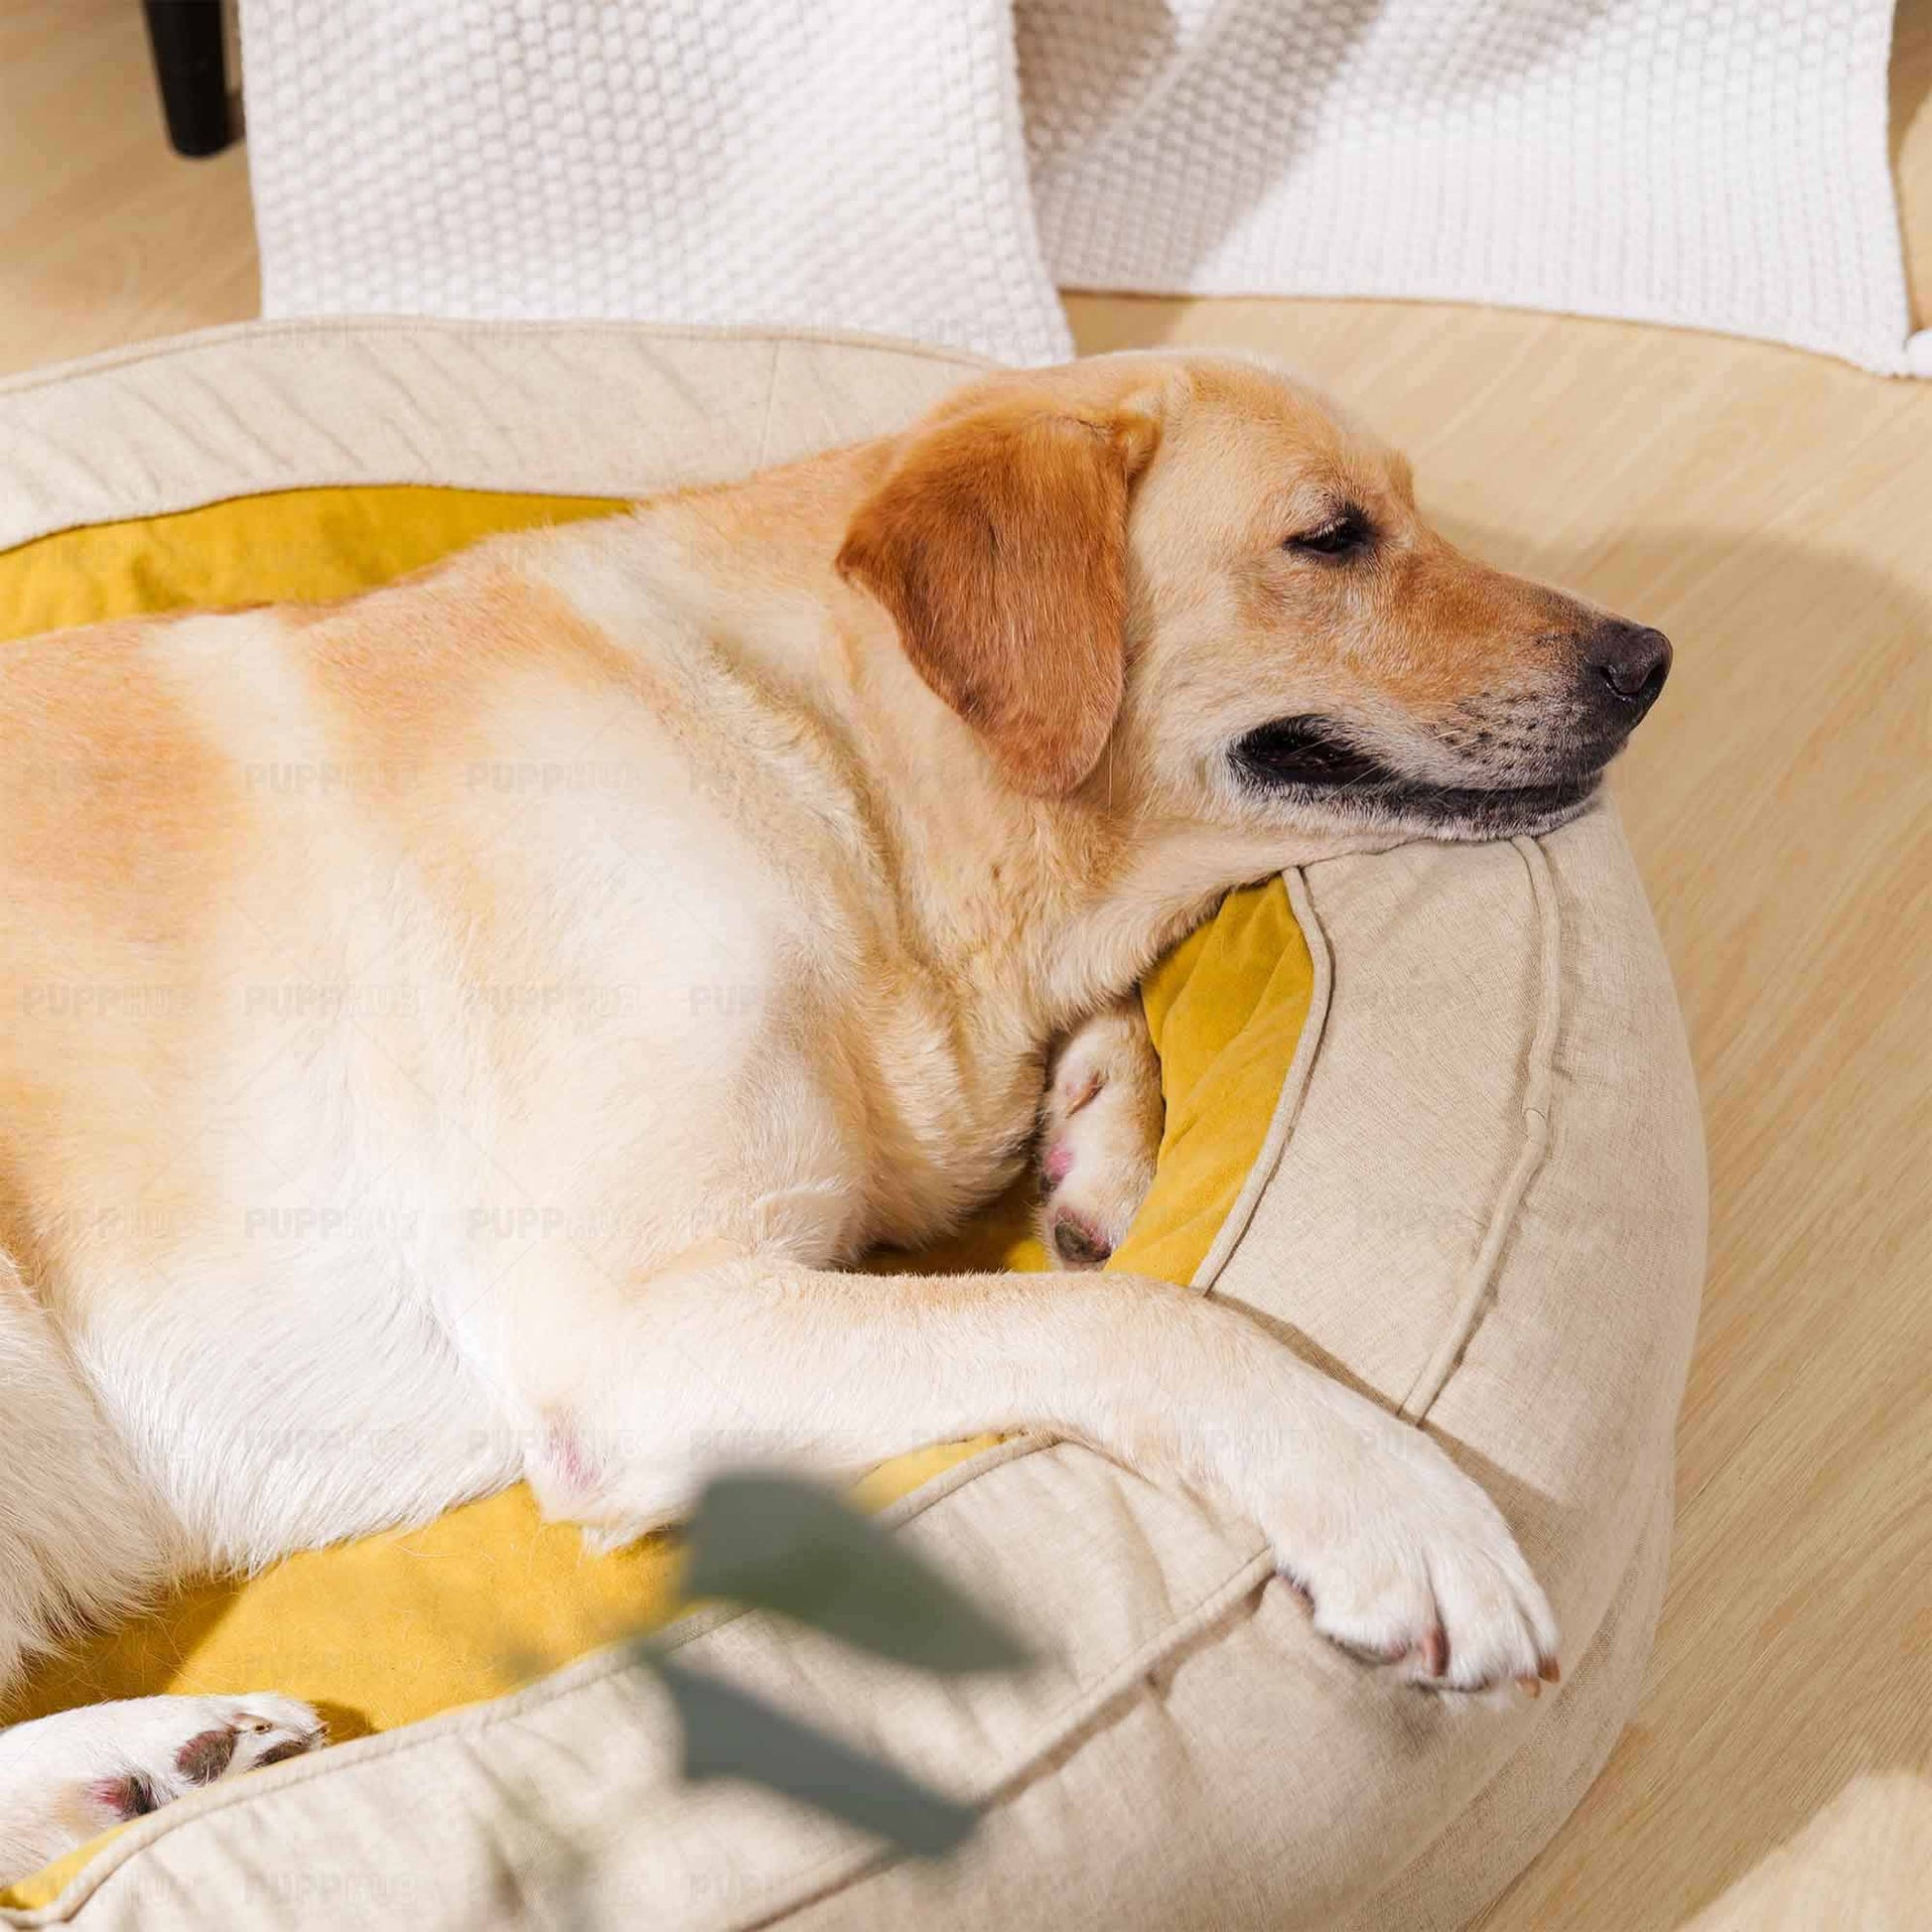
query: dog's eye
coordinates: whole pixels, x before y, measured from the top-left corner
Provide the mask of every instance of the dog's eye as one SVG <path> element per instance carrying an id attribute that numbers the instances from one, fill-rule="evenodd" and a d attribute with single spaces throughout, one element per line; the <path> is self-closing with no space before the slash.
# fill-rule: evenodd
<path id="1" fill-rule="evenodd" d="M 1291 552 L 1327 557 L 1341 557 L 1366 548 L 1374 534 L 1366 518 L 1358 509 L 1351 507 L 1317 528 L 1286 539 L 1282 548 Z"/>

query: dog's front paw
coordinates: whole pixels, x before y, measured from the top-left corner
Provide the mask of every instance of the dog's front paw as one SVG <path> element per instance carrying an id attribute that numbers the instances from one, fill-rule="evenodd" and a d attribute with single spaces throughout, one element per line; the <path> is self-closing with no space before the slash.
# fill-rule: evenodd
<path id="1" fill-rule="evenodd" d="M 1372 1418 L 1319 1479 L 1299 1475 L 1291 1496 L 1262 1514 L 1282 1573 L 1309 1602 L 1315 1630 L 1352 1654 L 1433 1689 L 1475 1692 L 1516 1684 L 1532 1694 L 1559 1676 L 1557 1620 L 1506 1523 L 1489 1497 L 1425 1435 L 1363 1402 L 1363 1418 Z"/>
<path id="2" fill-rule="evenodd" d="M 1159 1065 L 1135 995 L 1096 1015 L 1068 1037 L 1055 1058 L 1041 1114 L 1039 1235 L 1058 1268 L 1083 1269 L 1101 1266 L 1123 1240 L 1153 1180 L 1164 1121 Z"/>

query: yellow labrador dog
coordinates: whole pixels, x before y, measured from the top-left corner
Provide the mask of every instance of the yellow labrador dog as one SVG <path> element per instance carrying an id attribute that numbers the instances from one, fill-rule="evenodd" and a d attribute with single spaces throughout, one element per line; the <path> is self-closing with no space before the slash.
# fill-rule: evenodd
<path id="1" fill-rule="evenodd" d="M 1417 837 L 1468 840 L 1549 829 L 1581 809 L 1666 677 L 1665 638 L 1462 556 L 1418 516 L 1407 467 L 1306 386 L 1236 356 L 1152 353 L 974 380 L 906 433 L 588 524 L 488 541 L 433 571 L 345 604 L 97 626 L 10 647 L 0 668 L 0 1680 L 80 1621 L 108 1617 L 173 1580 L 416 1521 L 524 1477 L 548 1511 L 616 1541 L 676 1516 L 710 1465 L 757 1458 L 847 1472 L 936 1439 L 1040 1424 L 1257 1522 L 1327 1636 L 1402 1676 L 1460 1692 L 1555 1676 L 1558 1629 L 1500 1514 L 1429 1438 L 1315 1372 L 1237 1311 L 1157 1281 L 1071 1269 L 1046 1278 L 890 1278 L 839 1272 L 875 1243 L 913 1244 L 949 1228 L 1022 1166 L 1045 1100 L 1046 1232 L 1069 1262 L 1099 1260 L 1145 1189 L 1160 1110 L 1147 1042 L 1122 993 L 1230 887 L 1295 863 Z M 267 1696 L 141 1700 L 20 1725 L 0 1737 L 0 1867 L 27 1867 L 117 1819 L 319 1740 L 312 1713 Z"/>

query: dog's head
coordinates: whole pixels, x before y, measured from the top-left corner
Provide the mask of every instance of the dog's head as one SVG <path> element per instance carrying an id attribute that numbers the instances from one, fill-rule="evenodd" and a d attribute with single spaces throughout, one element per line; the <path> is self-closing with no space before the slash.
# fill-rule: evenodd
<path id="1" fill-rule="evenodd" d="M 1545 830 L 1579 810 L 1663 686 L 1672 654 L 1663 635 L 1462 555 L 1418 515 L 1407 465 L 1311 389 L 1242 357 L 1157 353 L 1099 358 L 1053 370 L 988 377 L 963 390 L 905 436 L 848 531 L 839 567 L 883 602 L 920 675 L 971 726 L 1012 784 L 1038 795 L 1074 793 L 1106 761 L 1153 809 L 1228 825 L 1475 838 Z"/>

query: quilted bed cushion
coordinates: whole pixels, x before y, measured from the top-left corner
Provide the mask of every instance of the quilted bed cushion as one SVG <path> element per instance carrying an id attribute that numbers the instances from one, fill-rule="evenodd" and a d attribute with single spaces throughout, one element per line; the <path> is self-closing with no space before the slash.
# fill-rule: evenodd
<path id="1" fill-rule="evenodd" d="M 95 1644 L 33 1688 L 34 1708 L 162 1688 L 279 1688 L 322 1701 L 350 1742 L 177 1804 L 17 1889 L 1 1920 L 136 1926 L 475 1925 L 507 1914 L 506 1872 L 534 1882 L 561 1846 L 594 1844 L 592 1921 L 747 1927 L 788 1915 L 826 1925 L 1453 1926 L 1494 1895 L 1575 1803 L 1630 1709 L 1664 1575 L 1672 1429 L 1703 1267 L 1703 1165 L 1695 1102 L 1669 979 L 1613 815 L 1603 807 L 1547 840 L 1337 861 L 1238 894 L 1145 988 L 1170 1104 L 1158 1183 L 1120 1263 L 1213 1290 L 1438 1434 L 1507 1511 L 1564 1618 L 1566 1684 L 1538 1705 L 1502 1713 L 1391 1690 L 1314 1640 L 1251 1529 L 1138 1481 L 1082 1449 L 1027 1438 L 944 1447 L 874 1472 L 865 1496 L 1015 1623 L 1052 1633 L 1056 1659 L 1030 1681 L 930 1685 L 763 1618 L 708 1609 L 675 1626 L 686 1653 L 989 1807 L 980 1836 L 943 1867 L 882 1862 L 868 1841 L 758 1792 L 676 1784 L 674 1726 L 653 1686 L 589 1648 L 676 1607 L 663 1547 L 593 1561 L 514 1490 L 414 1533 L 302 1557 L 247 1586 L 211 1586 Z M 0 388 L 0 637 L 126 611 L 344 594 L 501 526 L 609 512 L 613 498 L 891 428 L 970 371 L 966 359 L 847 341 L 601 328 L 513 330 L 391 324 L 225 331 Z M 1011 1201 L 968 1235 L 975 1262 L 1037 1263 Z"/>

